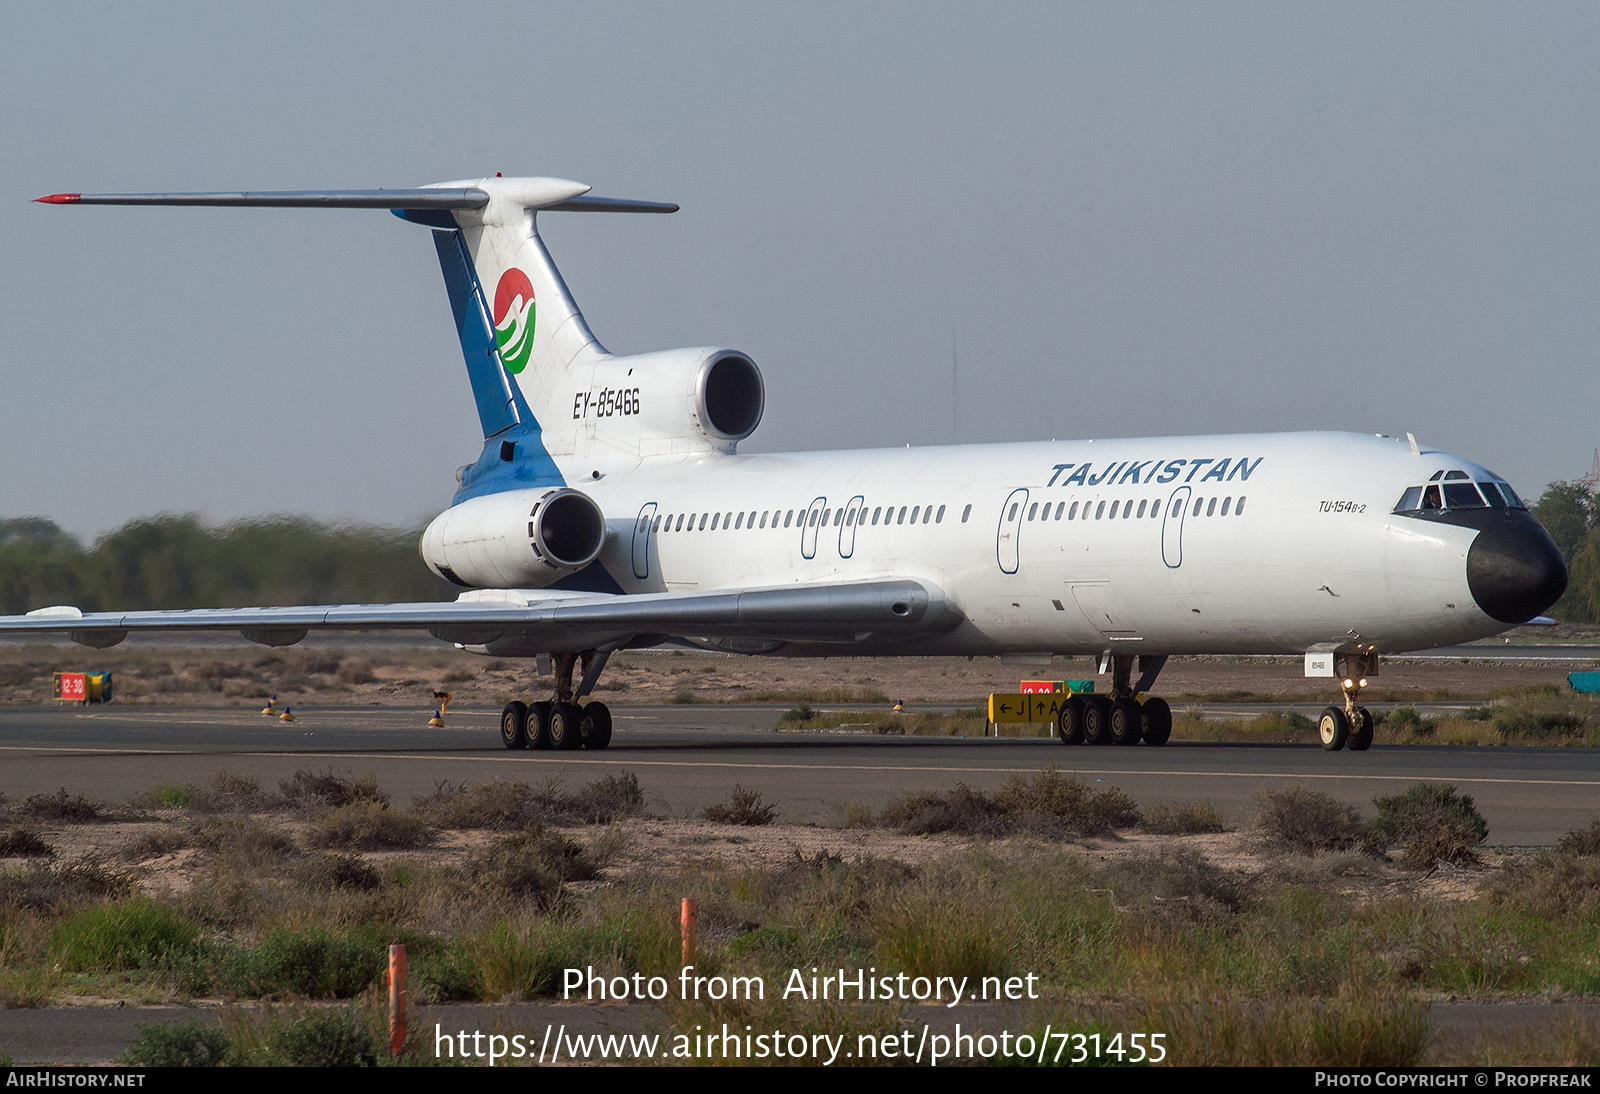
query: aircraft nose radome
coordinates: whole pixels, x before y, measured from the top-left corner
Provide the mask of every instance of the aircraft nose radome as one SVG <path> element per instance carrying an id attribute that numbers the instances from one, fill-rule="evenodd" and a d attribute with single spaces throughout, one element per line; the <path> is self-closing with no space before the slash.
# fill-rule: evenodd
<path id="1" fill-rule="evenodd" d="M 1557 546 L 1539 523 L 1526 512 L 1504 510 L 1502 518 L 1481 530 L 1469 549 L 1466 569 L 1469 588 L 1479 607 L 1490 617 L 1508 624 L 1523 623 L 1549 608 L 1560 598 L 1568 583 L 1568 570 Z"/>

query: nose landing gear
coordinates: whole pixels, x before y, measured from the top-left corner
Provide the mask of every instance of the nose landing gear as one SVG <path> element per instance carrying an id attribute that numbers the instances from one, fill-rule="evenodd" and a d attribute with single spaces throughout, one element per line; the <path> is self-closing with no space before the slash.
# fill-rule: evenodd
<path id="1" fill-rule="evenodd" d="M 1364 707 L 1358 705 L 1360 691 L 1368 685 L 1365 678 L 1346 676 L 1340 681 L 1344 699 L 1344 708 L 1333 706 L 1326 707 L 1318 720 L 1318 731 L 1322 748 L 1327 751 L 1337 751 L 1347 747 L 1353 751 L 1364 751 L 1370 748 L 1374 734 L 1374 723 L 1371 713 Z"/>

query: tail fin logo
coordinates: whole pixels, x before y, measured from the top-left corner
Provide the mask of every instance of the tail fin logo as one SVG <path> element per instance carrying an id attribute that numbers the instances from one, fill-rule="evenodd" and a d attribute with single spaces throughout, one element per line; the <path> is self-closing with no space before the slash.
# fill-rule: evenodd
<path id="1" fill-rule="evenodd" d="M 496 341 L 504 364 L 510 373 L 518 374 L 527 366 L 534 343 L 535 309 L 533 288 L 527 276 L 519 269 L 512 267 L 505 270 L 498 282 L 494 297 L 493 314 Z"/>

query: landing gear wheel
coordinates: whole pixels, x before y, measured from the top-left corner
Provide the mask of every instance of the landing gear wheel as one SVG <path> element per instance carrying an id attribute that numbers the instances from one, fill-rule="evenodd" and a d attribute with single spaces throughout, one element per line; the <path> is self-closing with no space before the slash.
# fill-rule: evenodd
<path id="1" fill-rule="evenodd" d="M 551 748 L 550 725 L 552 708 L 554 704 L 548 701 L 541 701 L 528 704 L 527 729 L 528 747 L 537 750 L 547 750 Z"/>
<path id="2" fill-rule="evenodd" d="M 612 733 L 612 717 L 608 707 L 603 702 L 592 701 L 582 707 L 581 729 L 583 747 L 593 750 L 605 749 L 610 742 Z"/>
<path id="3" fill-rule="evenodd" d="M 1350 733 L 1350 720 L 1343 709 L 1331 706 L 1324 709 L 1318 723 L 1318 730 L 1322 748 L 1326 751 L 1337 751 L 1344 748 Z"/>
<path id="4" fill-rule="evenodd" d="M 1077 745 L 1083 743 L 1086 705 L 1084 699 L 1072 695 L 1061 703 L 1058 710 L 1057 725 L 1060 743 L 1067 745 Z"/>
<path id="5" fill-rule="evenodd" d="M 1129 698 L 1121 698 L 1113 701 L 1111 705 L 1109 722 L 1111 741 L 1114 745 L 1123 746 L 1136 745 L 1141 738 L 1140 707 L 1136 700 Z"/>
<path id="6" fill-rule="evenodd" d="M 1140 709 L 1140 723 L 1143 740 L 1148 744 L 1154 746 L 1163 746 L 1170 737 L 1172 726 L 1172 717 L 1169 704 L 1163 699 L 1152 697 L 1146 699 Z"/>
<path id="7" fill-rule="evenodd" d="M 1357 709 L 1357 722 L 1352 726 L 1348 742 L 1348 748 L 1353 751 L 1364 751 L 1370 748 L 1374 735 L 1374 721 L 1367 708 L 1362 707 Z"/>
<path id="8" fill-rule="evenodd" d="M 1104 696 L 1084 696 L 1085 706 L 1084 731 L 1087 742 L 1092 745 L 1101 745 L 1109 743 L 1112 739 L 1111 722 L 1111 700 Z"/>
<path id="9" fill-rule="evenodd" d="M 574 750 L 582 746 L 582 709 L 573 704 L 556 702 L 551 710 L 549 722 L 549 737 L 551 747 L 557 750 Z"/>
<path id="10" fill-rule="evenodd" d="M 528 707 L 520 701 L 513 701 L 503 708 L 500 726 L 503 745 L 510 750 L 520 750 L 526 748 L 528 744 L 527 731 Z"/>

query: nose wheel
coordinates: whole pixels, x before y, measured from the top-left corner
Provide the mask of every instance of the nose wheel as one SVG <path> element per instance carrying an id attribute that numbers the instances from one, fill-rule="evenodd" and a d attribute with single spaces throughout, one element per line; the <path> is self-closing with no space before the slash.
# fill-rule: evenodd
<path id="1" fill-rule="evenodd" d="M 1331 706 L 1324 709 L 1318 721 L 1318 733 L 1322 748 L 1326 751 L 1338 751 L 1347 747 L 1352 751 L 1365 751 L 1372 746 L 1374 734 L 1374 721 L 1368 709 L 1358 705 L 1359 695 L 1366 683 L 1366 679 L 1346 678 L 1341 681 L 1345 702 L 1343 707 Z"/>

